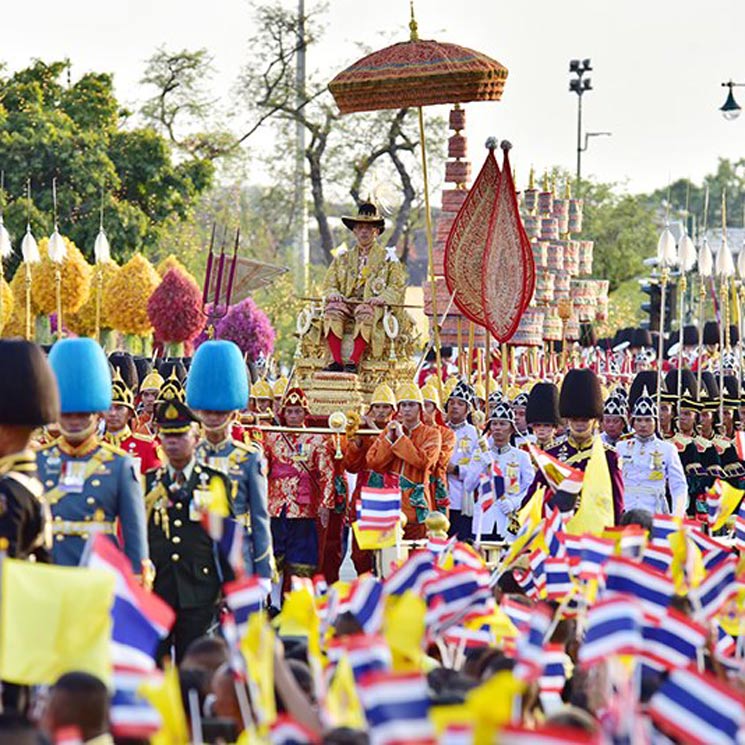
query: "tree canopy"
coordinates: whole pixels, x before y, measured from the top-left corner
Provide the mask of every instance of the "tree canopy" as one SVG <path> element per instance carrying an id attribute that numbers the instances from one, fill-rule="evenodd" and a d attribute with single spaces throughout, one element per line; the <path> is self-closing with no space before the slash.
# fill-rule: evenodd
<path id="1" fill-rule="evenodd" d="M 121 107 L 113 92 L 113 77 L 106 73 L 87 73 L 73 83 L 69 80 L 69 61 L 36 62 L 12 75 L 0 75 L 0 167 L 4 175 L 3 205 L 4 219 L 16 249 L 11 271 L 20 259 L 18 248 L 28 219 L 38 239 L 51 233 L 53 228 L 52 182 L 56 177 L 59 227 L 91 260 L 103 194 L 104 224 L 111 243 L 113 259 L 124 260 L 135 252 L 155 247 L 169 219 L 187 217 L 197 197 L 211 185 L 214 167 L 208 158 L 190 157 L 175 163 L 169 142 L 151 127 L 129 127 L 129 113 Z M 27 182 L 30 186 L 30 202 L 26 196 Z"/>

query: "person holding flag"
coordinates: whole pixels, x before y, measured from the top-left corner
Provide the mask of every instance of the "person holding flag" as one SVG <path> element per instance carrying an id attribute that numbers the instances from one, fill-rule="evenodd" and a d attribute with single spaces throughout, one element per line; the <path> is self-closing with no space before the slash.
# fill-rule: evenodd
<path id="1" fill-rule="evenodd" d="M 156 434 L 153 422 L 155 405 L 158 394 L 165 381 L 157 371 L 153 370 L 146 375 L 140 384 L 139 393 L 139 401 L 137 405 L 137 415 L 135 420 L 134 429 L 136 433 L 148 436 L 155 436 Z"/>
<path id="2" fill-rule="evenodd" d="M 513 407 L 505 400 L 501 400 L 490 412 L 487 425 L 488 439 L 484 448 L 485 454 L 466 467 L 464 478 L 464 489 L 468 492 L 474 491 L 479 484 L 482 474 L 492 475 L 493 463 L 497 466 L 503 482 L 503 494 L 483 516 L 481 532 L 486 537 L 493 533 L 500 537 L 505 537 L 509 526 L 508 518 L 518 511 L 534 478 L 534 470 L 527 452 L 510 444 L 515 431 L 515 417 Z"/>
<path id="3" fill-rule="evenodd" d="M 566 441 L 546 451 L 549 463 L 556 460 L 578 471 L 585 471 L 592 455 L 595 441 L 599 436 L 596 432 L 596 423 L 603 417 L 603 398 L 600 383 L 595 372 L 587 368 L 577 368 L 568 370 L 561 387 L 559 405 L 560 414 L 567 422 L 569 433 Z M 575 512 L 579 489 L 568 492 L 553 488 L 551 474 L 545 473 L 543 465 L 539 463 L 539 468 L 523 502 L 527 502 L 539 486 L 546 486 L 546 499 L 549 505 L 558 507 L 561 512 Z M 605 460 L 611 486 L 613 507 L 613 522 L 617 525 L 624 511 L 624 483 L 615 450 L 604 445 Z"/>
<path id="4" fill-rule="evenodd" d="M 422 417 L 425 424 L 437 428 L 441 436 L 441 444 L 439 458 L 434 470 L 430 477 L 431 487 L 436 509 L 446 515 L 448 514 L 450 503 L 447 480 L 447 468 L 455 448 L 456 438 L 455 433 L 444 423 L 438 387 L 434 381 L 430 381 L 421 388 L 424 402 Z"/>

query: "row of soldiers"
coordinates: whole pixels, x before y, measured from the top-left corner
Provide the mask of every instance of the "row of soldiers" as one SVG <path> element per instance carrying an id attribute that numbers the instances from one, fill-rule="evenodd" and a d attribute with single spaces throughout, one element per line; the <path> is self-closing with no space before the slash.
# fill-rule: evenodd
<path id="1" fill-rule="evenodd" d="M 510 397 L 496 389 L 483 401 L 467 381 L 403 383 L 395 390 L 383 383 L 375 390 L 361 432 L 353 426 L 341 437 L 303 431 L 311 413 L 306 394 L 297 387 L 288 387 L 279 401 L 258 383 L 250 393 L 244 358 L 232 342 L 206 342 L 197 352 L 184 385 L 175 372 L 161 379 L 156 392 L 146 374 L 136 391 L 91 339 L 66 339 L 54 345 L 47 360 L 37 346 L 22 342 L 1 341 L 0 470 L 0 531 L 10 555 L 77 566 L 91 534 L 102 532 L 120 543 L 136 573 L 177 611 L 177 623 L 163 650 L 172 644 L 177 657 L 212 624 L 219 604 L 221 585 L 235 573 L 202 527 L 202 514 L 216 489 L 225 493 L 230 514 L 242 525 L 244 570 L 261 577 L 274 605 L 279 606 L 291 575 L 311 576 L 320 570 L 329 582 L 336 581 L 348 539 L 357 572 L 373 569 L 372 552 L 361 550 L 349 530 L 363 486 L 400 488 L 407 540 L 426 538 L 425 520 L 435 510 L 449 516 L 451 534 L 462 540 L 509 538 L 513 517 L 539 485 L 551 485 L 528 451 L 532 445 L 583 471 L 598 437 L 602 438 L 612 488 L 613 520 L 618 523 L 629 510 L 697 514 L 715 478 L 724 478 L 739 486 L 743 471 L 733 429 L 717 428 L 713 384 L 706 373 L 700 393 L 694 376 L 682 373 L 679 400 L 677 379 L 668 376 L 661 412 L 656 411 L 656 373 L 639 372 L 628 392 L 620 386 L 606 394 L 592 369 L 570 369 L 560 387 L 543 381 Z M 479 491 L 499 474 L 501 495 L 488 510 L 481 512 Z M 563 511 L 575 510 L 575 501 L 549 488 L 545 499 Z M 261 432 L 261 413 L 276 418 L 280 426 Z M 727 398 L 727 412 L 739 408 L 739 401 Z"/>

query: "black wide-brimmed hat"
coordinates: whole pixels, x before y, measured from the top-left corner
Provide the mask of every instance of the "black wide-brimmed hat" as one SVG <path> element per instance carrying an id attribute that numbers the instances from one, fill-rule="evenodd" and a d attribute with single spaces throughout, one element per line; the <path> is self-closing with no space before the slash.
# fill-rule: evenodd
<path id="1" fill-rule="evenodd" d="M 378 228 L 382 231 L 385 227 L 385 220 L 380 214 L 376 205 L 370 202 L 364 202 L 359 205 L 357 216 L 342 216 L 341 220 L 345 226 L 352 230 L 356 224 L 370 224 Z"/>
<path id="2" fill-rule="evenodd" d="M 60 413 L 60 405 L 57 381 L 44 353 L 38 345 L 24 340 L 0 340 L 0 420 L 0 424 L 38 427 L 57 421 Z"/>

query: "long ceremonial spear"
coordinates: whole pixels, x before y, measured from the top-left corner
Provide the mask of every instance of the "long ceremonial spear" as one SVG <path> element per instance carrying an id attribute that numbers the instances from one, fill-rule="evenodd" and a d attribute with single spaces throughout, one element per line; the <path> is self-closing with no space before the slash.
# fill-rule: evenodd
<path id="1" fill-rule="evenodd" d="M 716 259 L 716 273 L 720 280 L 720 298 L 722 305 L 722 309 L 720 317 L 720 356 L 719 363 L 720 423 L 723 423 L 724 397 L 724 357 L 725 347 L 728 343 L 728 290 L 729 278 L 733 276 L 735 270 L 732 256 L 727 243 L 726 210 L 726 190 L 722 191 L 722 241 Z M 724 334 L 727 328 L 727 335 Z"/>
<path id="2" fill-rule="evenodd" d="M 706 280 L 713 274 L 713 258 L 706 234 L 708 226 L 709 192 L 709 186 L 707 182 L 705 191 L 703 225 L 703 237 L 700 242 L 697 262 L 700 282 L 699 287 L 699 334 L 697 359 L 698 363 L 697 374 L 697 389 L 700 395 L 702 382 L 703 360 L 703 331 L 706 301 Z"/>

